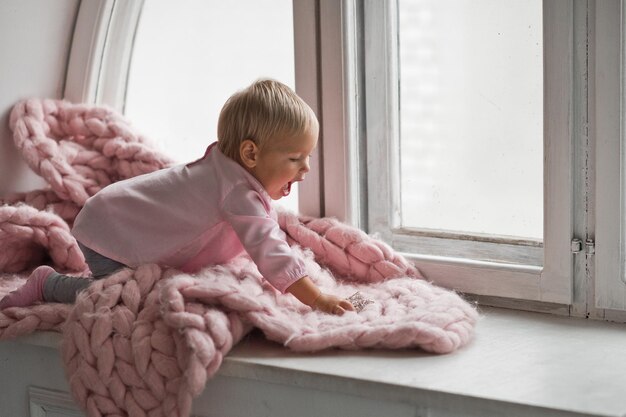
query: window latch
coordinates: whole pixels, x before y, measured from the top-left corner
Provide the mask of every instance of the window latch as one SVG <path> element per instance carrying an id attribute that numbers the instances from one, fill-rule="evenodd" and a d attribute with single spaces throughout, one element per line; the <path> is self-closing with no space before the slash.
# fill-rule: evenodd
<path id="1" fill-rule="evenodd" d="M 575 238 L 571 242 L 571 252 L 575 254 L 579 253 L 583 251 L 583 243 L 581 239 Z M 587 239 L 584 244 L 584 250 L 587 255 L 595 255 L 595 243 L 593 239 Z"/>

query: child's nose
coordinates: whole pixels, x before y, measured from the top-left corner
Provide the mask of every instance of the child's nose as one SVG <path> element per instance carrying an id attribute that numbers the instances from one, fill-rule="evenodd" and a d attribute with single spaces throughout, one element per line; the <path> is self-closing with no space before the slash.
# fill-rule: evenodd
<path id="1" fill-rule="evenodd" d="M 301 169 L 302 172 L 306 173 L 310 171 L 310 169 L 309 158 L 305 159 L 303 165 Z"/>

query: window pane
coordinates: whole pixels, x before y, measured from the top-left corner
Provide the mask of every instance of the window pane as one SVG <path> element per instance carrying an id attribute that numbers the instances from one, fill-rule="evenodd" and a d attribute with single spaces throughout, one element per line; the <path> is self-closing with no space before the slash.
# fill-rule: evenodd
<path id="1" fill-rule="evenodd" d="M 201 156 L 208 145 L 216 140 L 218 118 L 221 107 L 229 96 L 259 78 L 271 77 L 295 88 L 292 0 L 243 0 L 221 1 L 187 0 L 176 2 L 169 0 L 150 0 L 145 2 L 135 40 L 125 108 L 126 115 L 141 131 L 158 142 L 163 150 L 181 162 L 193 160 Z M 280 201 L 289 208 L 297 211 L 297 187 L 294 187 L 289 197 Z"/>
<path id="2" fill-rule="evenodd" d="M 543 238 L 543 86 L 542 5 L 541 0 L 399 0 L 400 114 L 401 202 L 403 227 L 475 234 L 502 235 L 539 239 Z"/>

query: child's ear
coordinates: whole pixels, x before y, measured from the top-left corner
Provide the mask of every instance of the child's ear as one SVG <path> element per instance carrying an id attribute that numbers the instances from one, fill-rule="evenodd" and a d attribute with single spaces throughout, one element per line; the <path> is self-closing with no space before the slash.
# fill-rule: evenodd
<path id="1" fill-rule="evenodd" d="M 250 139 L 246 139 L 241 143 L 240 148 L 240 157 L 243 164 L 248 168 L 252 168 L 256 166 L 259 150 L 256 144 Z"/>

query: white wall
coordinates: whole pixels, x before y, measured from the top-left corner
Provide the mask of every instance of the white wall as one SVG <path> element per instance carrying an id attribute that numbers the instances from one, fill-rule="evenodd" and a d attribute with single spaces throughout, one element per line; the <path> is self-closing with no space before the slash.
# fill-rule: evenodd
<path id="1" fill-rule="evenodd" d="M 0 5 L 0 90 L 0 196 L 15 191 L 24 191 L 41 187 L 44 183 L 25 164 L 16 151 L 8 125 L 11 108 L 17 101 L 31 97 L 61 98 L 63 94 L 66 69 L 71 43 L 73 29 L 78 10 L 79 0 L 56 0 L 52 2 L 45 0 L 1 0 Z"/>

